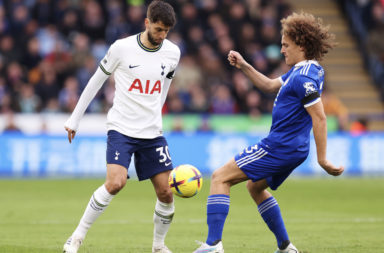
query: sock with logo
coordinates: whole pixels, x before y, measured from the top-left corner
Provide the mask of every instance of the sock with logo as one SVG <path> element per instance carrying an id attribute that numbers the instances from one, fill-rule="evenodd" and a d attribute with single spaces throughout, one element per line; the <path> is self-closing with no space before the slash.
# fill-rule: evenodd
<path id="1" fill-rule="evenodd" d="M 228 195 L 220 194 L 217 194 L 208 196 L 207 207 L 207 216 L 208 232 L 208 236 L 206 242 L 209 245 L 214 245 L 221 241 L 225 221 L 229 211 L 230 199 Z"/>
<path id="2" fill-rule="evenodd" d="M 79 224 L 73 234 L 73 236 L 84 239 L 89 229 L 94 222 L 104 211 L 111 201 L 115 195 L 110 194 L 107 190 L 104 184 L 98 188 L 93 194 L 80 221 Z"/>
<path id="3" fill-rule="evenodd" d="M 157 200 L 153 217 L 154 225 L 153 247 L 164 245 L 164 241 L 167 233 L 168 231 L 173 218 L 174 212 L 174 202 L 168 203 L 161 202 L 161 201 L 157 199 Z"/>
<path id="4" fill-rule="evenodd" d="M 258 209 L 262 217 L 269 228 L 274 234 L 277 240 L 278 247 L 281 249 L 285 249 L 288 245 L 290 243 L 288 235 L 281 214 L 279 206 L 275 198 L 273 196 L 263 201 L 258 207 Z"/>

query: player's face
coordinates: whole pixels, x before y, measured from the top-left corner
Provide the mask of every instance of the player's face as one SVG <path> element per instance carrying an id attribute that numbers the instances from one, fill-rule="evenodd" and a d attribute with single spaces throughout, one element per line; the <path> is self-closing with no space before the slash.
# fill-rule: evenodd
<path id="1" fill-rule="evenodd" d="M 282 36 L 281 45 L 282 43 L 281 49 L 281 53 L 284 55 L 286 64 L 290 66 L 292 66 L 299 62 L 303 60 L 305 60 L 304 52 L 303 48 L 299 46 L 295 43 L 288 37 L 284 35 Z"/>
<path id="2" fill-rule="evenodd" d="M 146 18 L 146 23 L 145 21 L 147 31 L 148 39 L 149 42 L 154 46 L 159 46 L 167 36 L 170 29 L 170 27 L 164 25 L 161 21 L 154 23 L 153 23 L 147 19 Z"/>

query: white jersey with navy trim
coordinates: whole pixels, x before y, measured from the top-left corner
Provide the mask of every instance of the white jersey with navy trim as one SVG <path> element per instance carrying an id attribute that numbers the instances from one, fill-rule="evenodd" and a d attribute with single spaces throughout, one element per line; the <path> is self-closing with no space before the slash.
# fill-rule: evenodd
<path id="1" fill-rule="evenodd" d="M 274 149 L 278 148 L 280 153 L 304 152 L 309 152 L 310 133 L 312 126 L 312 120 L 305 108 L 319 102 L 324 80 L 324 70 L 316 61 L 311 60 L 299 62 L 291 68 L 287 73 L 280 77 L 282 85 L 276 97 L 272 113 L 272 124 L 269 135 L 261 142 L 268 148 Z"/>
<path id="2" fill-rule="evenodd" d="M 167 39 L 156 49 L 151 49 L 146 47 L 141 43 L 140 38 L 141 34 L 137 34 L 123 39 L 118 40 L 111 46 L 106 55 L 101 61 L 99 66 L 106 75 L 114 74 L 115 84 L 115 95 L 112 108 L 109 110 L 107 118 L 107 126 L 108 130 L 115 130 L 123 134 L 131 137 L 149 139 L 162 135 L 162 120 L 161 116 L 162 104 L 161 99 L 163 91 L 167 92 L 167 89 L 163 89 L 166 78 L 172 79 L 175 70 L 180 58 L 180 51 L 178 47 Z"/>

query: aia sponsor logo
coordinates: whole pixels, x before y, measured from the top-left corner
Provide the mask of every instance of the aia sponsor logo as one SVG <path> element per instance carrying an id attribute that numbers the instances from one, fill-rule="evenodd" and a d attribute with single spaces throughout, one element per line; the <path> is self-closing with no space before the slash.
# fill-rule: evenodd
<path id="1" fill-rule="evenodd" d="M 145 80 L 147 81 L 143 82 L 139 79 L 135 79 L 128 89 L 129 92 L 136 91 L 137 93 L 144 94 L 153 94 L 156 92 L 160 94 L 161 92 L 161 81 L 159 80 L 152 82 L 149 80 Z"/>

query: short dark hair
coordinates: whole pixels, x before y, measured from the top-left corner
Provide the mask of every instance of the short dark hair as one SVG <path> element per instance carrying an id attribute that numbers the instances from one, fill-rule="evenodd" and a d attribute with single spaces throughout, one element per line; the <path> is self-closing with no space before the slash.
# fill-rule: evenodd
<path id="1" fill-rule="evenodd" d="M 299 14 L 294 13 L 285 18 L 281 20 L 282 27 L 281 34 L 286 36 L 290 38 L 295 44 L 304 48 L 305 56 L 307 60 L 315 59 L 316 60 L 321 60 L 326 53 L 335 46 L 334 39 L 336 35 L 329 33 L 329 26 L 324 26 L 321 18 L 316 19 L 313 15 L 303 12 Z"/>
<path id="2" fill-rule="evenodd" d="M 147 18 L 153 23 L 157 23 L 158 21 L 162 22 L 165 26 L 172 27 L 176 24 L 176 16 L 173 8 L 170 4 L 160 0 L 153 0 L 148 7 L 147 12 Z"/>

